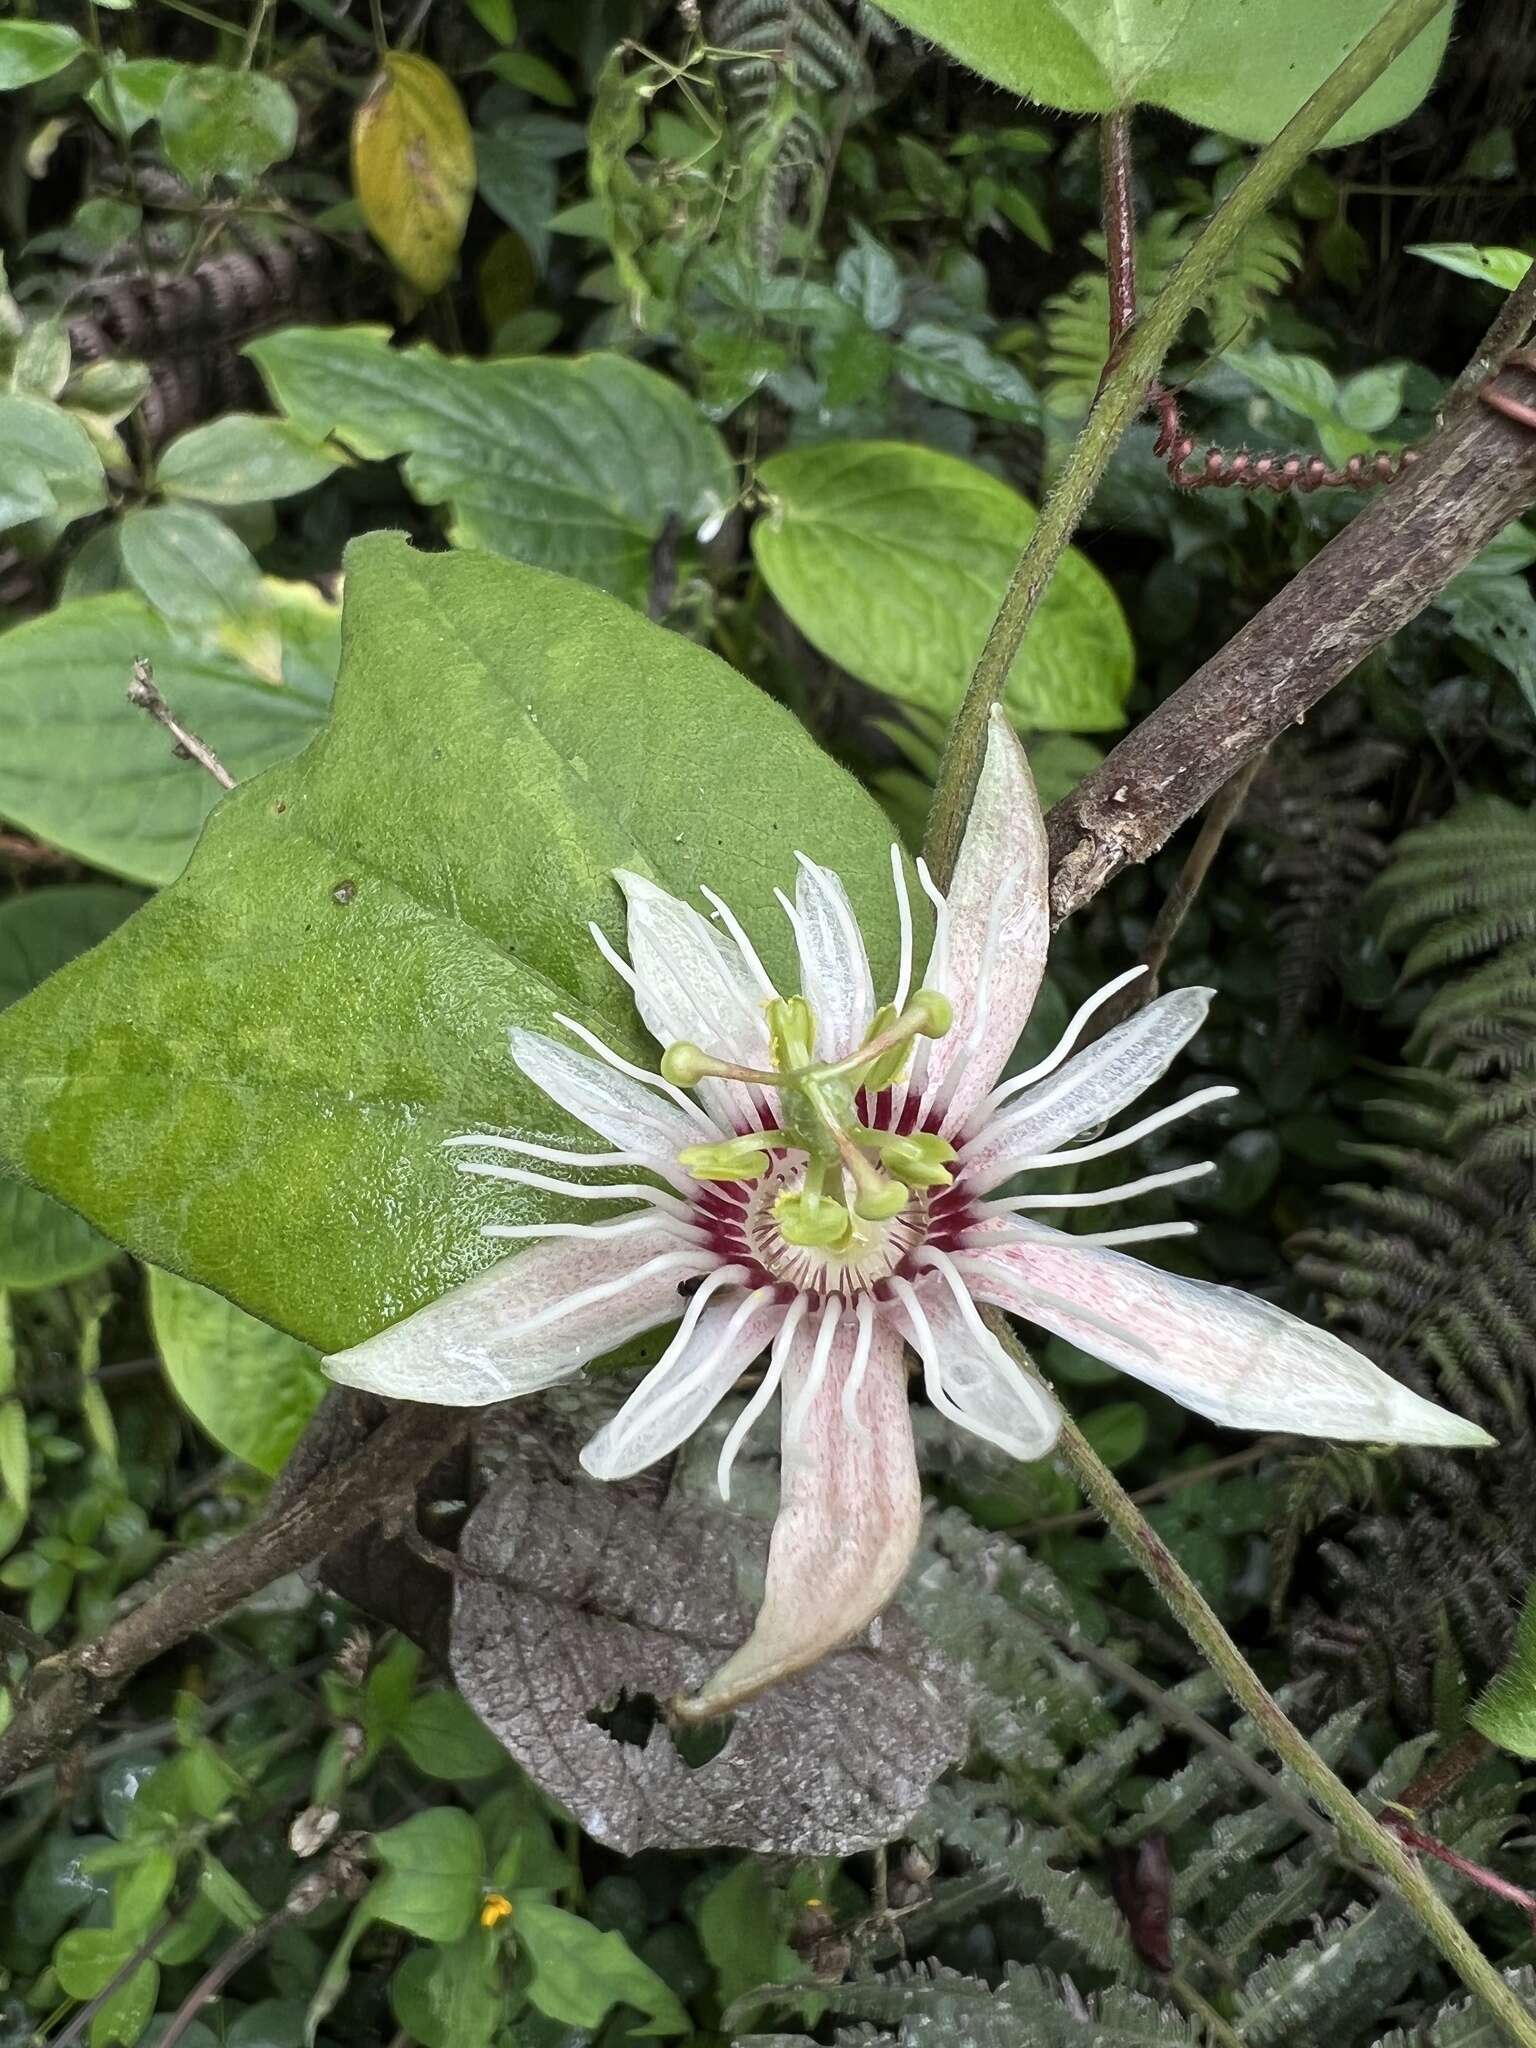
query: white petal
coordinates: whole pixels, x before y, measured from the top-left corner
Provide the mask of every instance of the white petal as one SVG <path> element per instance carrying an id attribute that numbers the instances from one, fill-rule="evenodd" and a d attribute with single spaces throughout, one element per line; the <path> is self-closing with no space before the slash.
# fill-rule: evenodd
<path id="1" fill-rule="evenodd" d="M 323 1362 L 331 1379 L 388 1397 L 453 1406 L 478 1406 L 530 1393 L 570 1376 L 584 1364 L 682 1313 L 679 1283 L 716 1263 L 715 1254 L 690 1244 L 674 1229 L 661 1222 L 648 1231 L 543 1241 L 500 1262 L 372 1338 Z M 613 1292 L 567 1313 L 554 1313 L 562 1303 L 617 1282 Z"/>
<path id="2" fill-rule="evenodd" d="M 769 1344 L 785 1313 L 785 1304 L 775 1302 L 770 1289 L 758 1289 L 747 1295 L 733 1286 L 705 1308 L 681 1347 L 675 1347 L 648 1373 L 614 1417 L 598 1431 L 581 1452 L 581 1465 L 597 1479 L 616 1480 L 631 1477 L 670 1453 L 705 1422 L 758 1352 Z"/>
<path id="3" fill-rule="evenodd" d="M 635 1003 L 648 1029 L 664 1048 L 678 1041 L 690 1042 L 725 1062 L 761 1069 L 771 1067 L 771 1048 L 761 991 L 738 951 L 703 915 L 642 876 L 621 869 L 615 873 L 627 899 L 629 949 L 636 977 Z M 704 1082 L 698 1092 L 732 1129 L 758 1126 L 751 1097 L 742 1083 Z"/>
<path id="4" fill-rule="evenodd" d="M 1119 1113 L 1161 1077 L 1204 1022 L 1214 990 L 1188 987 L 1164 995 L 1123 1021 L 1093 1045 L 1067 1062 L 1057 1073 L 1026 1092 L 963 1149 L 965 1185 L 971 1193 L 982 1194 L 1008 1177 L 1018 1160 L 1045 1153 Z"/>
<path id="5" fill-rule="evenodd" d="M 1476 1425 L 1420 1397 L 1336 1337 L 1253 1295 L 1163 1271 L 1114 1251 L 1074 1246 L 1070 1236 L 1040 1227 L 1037 1241 L 960 1256 L 974 1293 L 1054 1332 L 1220 1424 L 1251 1430 L 1295 1433 L 1344 1440 L 1470 1446 L 1494 1441 Z"/>
<path id="6" fill-rule="evenodd" d="M 770 1546 L 764 1602 L 749 1639 L 695 1695 L 672 1703 L 681 1718 L 702 1720 L 731 1710 L 768 1687 L 806 1668 L 862 1631 L 887 1604 L 903 1579 L 921 1528 L 921 1494 L 913 1445 L 901 1337 L 884 1316 L 876 1323 L 857 1400 L 863 1437 L 847 1429 L 842 1400 L 858 1347 L 857 1319 L 844 1312 L 823 1361 L 821 1379 L 791 1436 L 786 1427 L 811 1382 L 820 1317 L 808 1317 L 795 1337 L 784 1372 L 781 1399 L 784 1426 L 779 1507 Z"/>
<path id="7" fill-rule="evenodd" d="M 845 888 L 836 873 L 799 855 L 796 906 L 802 993 L 810 1005 L 816 1024 L 815 1054 L 821 1060 L 839 1059 L 858 1047 L 866 1038 L 875 1010 L 873 982 L 863 938 Z"/>
<path id="8" fill-rule="evenodd" d="M 660 1174 L 675 1176 L 677 1153 L 701 1140 L 697 1126 L 663 1095 L 539 1033 L 514 1027 L 511 1033 L 512 1057 L 523 1073 L 550 1098 L 595 1131 Z"/>
<path id="9" fill-rule="evenodd" d="M 946 954 L 938 982 L 955 1011 L 952 1029 L 928 1051 L 925 1092 L 948 1104 L 946 1124 L 957 1129 L 994 1085 L 1032 1010 L 1044 969 L 1049 936 L 1048 853 L 1043 820 L 1027 757 L 1002 712 L 994 709 L 990 721 L 986 754 L 949 893 Z"/>
<path id="10" fill-rule="evenodd" d="M 932 1271 L 904 1298 L 909 1320 L 909 1336 L 923 1361 L 926 1387 L 933 1405 L 958 1425 L 1020 1460 L 1031 1461 L 1047 1455 L 1059 1434 L 1062 1417 L 1055 1400 L 1008 1356 L 971 1305 L 969 1314 L 961 1305 L 963 1285 L 952 1291 L 949 1276 L 959 1279 L 951 1263 L 948 1274 Z"/>

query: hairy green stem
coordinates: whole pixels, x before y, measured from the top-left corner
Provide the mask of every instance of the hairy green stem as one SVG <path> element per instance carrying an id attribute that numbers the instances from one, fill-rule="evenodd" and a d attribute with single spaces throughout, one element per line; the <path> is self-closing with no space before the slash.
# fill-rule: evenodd
<path id="1" fill-rule="evenodd" d="M 1403 1845 L 1377 1822 L 1292 1722 L 1255 1673 L 1208 1602 L 1071 1419 L 1064 1420 L 1056 1451 L 1108 1525 L 1276 1754 L 1333 1822 L 1342 1846 L 1379 1870 L 1464 1984 L 1521 2048 L 1536 2048 L 1536 2018 L 1526 2010 Z M 986 1321 L 1021 1368 L 1034 1375 L 1033 1366 L 1001 1312 L 987 1310 Z"/>
<path id="2" fill-rule="evenodd" d="M 1211 218 L 1134 329 L 1117 364 L 1106 380 L 1020 558 L 947 737 L 928 825 L 925 853 L 941 888 L 949 883 L 985 747 L 988 715 L 1001 694 L 1033 616 L 1120 440 L 1146 403 L 1146 393 L 1190 313 L 1240 241 L 1344 114 L 1445 4 L 1445 0 L 1395 0 L 1379 21 L 1283 128 Z"/>

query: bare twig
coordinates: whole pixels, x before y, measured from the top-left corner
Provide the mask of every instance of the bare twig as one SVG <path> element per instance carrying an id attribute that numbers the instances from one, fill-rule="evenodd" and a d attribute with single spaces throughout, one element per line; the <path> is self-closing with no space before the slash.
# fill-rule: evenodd
<path id="1" fill-rule="evenodd" d="M 1366 656 L 1419 614 L 1507 524 L 1536 504 L 1536 433 L 1488 405 L 1457 413 L 1425 447 L 1421 459 L 1320 551 L 1228 644 L 1134 730 L 1050 815 L 1053 914 L 1058 922 L 1090 900 L 1120 868 L 1146 859 L 1245 765 L 1354 670 Z M 1524 405 L 1536 397 L 1536 374 L 1517 363 L 1501 373 L 1496 386 Z"/>
<path id="2" fill-rule="evenodd" d="M 143 1602 L 92 1639 L 39 1662 L 19 1700 L 13 1720 L 0 1739 L 0 1788 L 65 1747 L 137 1671 L 280 1576 L 307 1565 L 403 1499 L 451 1446 L 467 1422 L 464 1412 L 412 1404 L 393 1411 L 346 1457 L 300 1490 L 277 1489 L 261 1519 L 217 1549 L 204 1551 Z"/>
<path id="3" fill-rule="evenodd" d="M 224 1985 L 283 1929 L 298 1923 L 337 1896 L 356 1898 L 366 1883 L 366 1873 L 356 1851 L 356 1842 L 349 1839 L 335 1847 L 322 1866 L 305 1873 L 293 1887 L 283 1905 L 240 1935 L 219 1956 L 188 1993 L 160 2035 L 159 2048 L 177 2048 L 204 2008 L 218 1997 Z"/>
<path id="4" fill-rule="evenodd" d="M 129 703 L 145 711 L 172 735 L 177 755 L 197 762 L 226 790 L 233 790 L 235 781 L 210 747 L 178 722 L 154 681 L 152 664 L 147 660 L 139 657 L 133 664 L 133 676 L 127 691 Z"/>
<path id="5" fill-rule="evenodd" d="M 1448 395 L 1445 409 L 1447 413 L 1471 401 L 1487 379 L 1497 371 L 1511 351 L 1526 343 L 1536 325 L 1536 262 L 1523 280 L 1510 292 Z"/>

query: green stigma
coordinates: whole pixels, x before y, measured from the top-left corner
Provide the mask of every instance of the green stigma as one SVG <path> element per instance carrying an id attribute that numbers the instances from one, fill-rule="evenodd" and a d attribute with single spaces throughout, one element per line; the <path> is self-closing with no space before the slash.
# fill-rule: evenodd
<path id="1" fill-rule="evenodd" d="M 774 1087 L 779 1099 L 783 1129 L 749 1132 L 716 1143 L 687 1147 L 677 1156 L 685 1171 L 701 1180 L 756 1181 L 769 1172 L 772 1150 L 804 1153 L 807 1163 L 803 1188 L 783 1192 L 774 1204 L 775 1221 L 789 1243 L 835 1250 L 845 1248 L 854 1233 L 853 1217 L 875 1222 L 892 1219 L 907 1206 L 912 1190 L 948 1184 L 954 1147 L 928 1132 L 899 1136 L 870 1129 L 858 1121 L 854 1103 L 861 1092 L 879 1092 L 901 1077 L 917 1037 L 940 1038 L 952 1027 L 952 1006 L 938 990 L 919 989 L 899 1013 L 889 1004 L 877 1013 L 861 1046 L 838 1061 L 815 1060 L 816 1020 L 805 997 L 775 998 L 765 1007 L 774 1069 L 751 1069 L 720 1061 L 689 1041 L 668 1046 L 661 1063 L 662 1076 L 675 1086 L 690 1087 L 710 1078 Z M 828 1191 L 829 1184 L 842 1189 L 847 1201 Z"/>

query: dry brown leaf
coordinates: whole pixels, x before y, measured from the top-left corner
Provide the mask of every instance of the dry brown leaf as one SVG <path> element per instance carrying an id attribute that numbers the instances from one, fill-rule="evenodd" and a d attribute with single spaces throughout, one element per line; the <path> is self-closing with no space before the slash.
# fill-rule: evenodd
<path id="1" fill-rule="evenodd" d="M 622 1852 L 731 1846 L 763 1852 L 848 1855 L 900 1835 L 939 1774 L 963 1755 L 968 1735 L 962 1685 L 899 1612 L 886 1616 L 879 1645 L 857 1644 L 740 1710 L 719 1753 L 695 1767 L 684 1761 L 659 1717 L 643 1745 L 618 1739 L 596 1720 L 624 1695 L 662 1701 L 694 1687 L 746 1636 L 761 1583 L 767 1527 L 721 1511 L 661 1501 L 653 1478 L 620 1487 L 570 1475 L 575 1458 L 532 1435 L 535 1403 L 519 1403 L 520 1442 L 463 1530 L 452 1634 L 452 1667 L 462 1693 L 544 1792 L 565 1806 L 588 1833 Z M 537 1425 L 565 1434 L 556 1414 Z"/>

